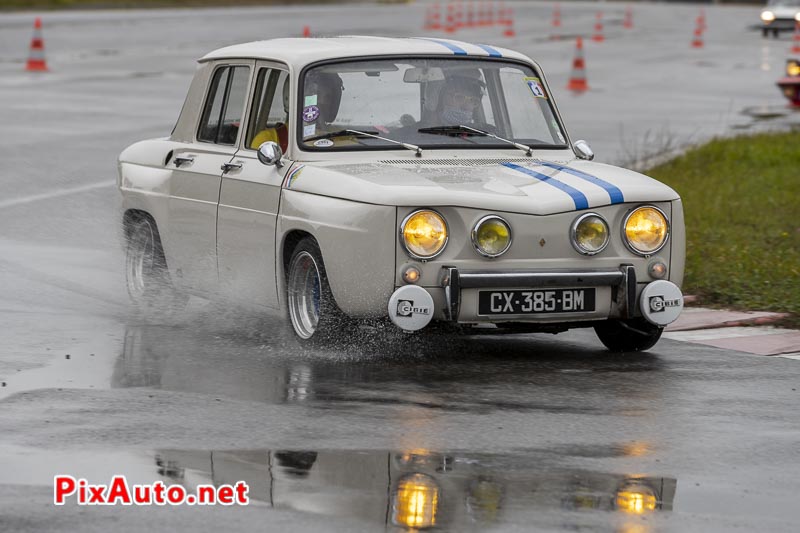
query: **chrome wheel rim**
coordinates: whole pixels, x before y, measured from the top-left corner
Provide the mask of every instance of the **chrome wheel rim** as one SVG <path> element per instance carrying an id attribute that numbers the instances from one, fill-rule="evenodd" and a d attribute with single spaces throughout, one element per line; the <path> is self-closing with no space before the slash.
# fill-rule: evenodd
<path id="1" fill-rule="evenodd" d="M 153 234 L 149 227 L 142 226 L 131 235 L 126 254 L 126 277 L 128 292 L 132 299 L 137 300 L 141 300 L 144 296 L 147 289 L 147 272 L 152 269 L 153 261 Z"/>
<path id="2" fill-rule="evenodd" d="M 318 325 L 320 316 L 321 284 L 318 266 L 310 253 L 304 251 L 298 254 L 293 260 L 290 266 L 288 285 L 288 298 L 290 317 L 294 329 L 298 336 L 304 339 L 310 338 L 316 330 Z"/>

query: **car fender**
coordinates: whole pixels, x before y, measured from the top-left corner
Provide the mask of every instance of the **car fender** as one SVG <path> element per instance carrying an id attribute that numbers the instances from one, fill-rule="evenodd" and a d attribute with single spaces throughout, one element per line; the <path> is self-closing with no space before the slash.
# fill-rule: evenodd
<path id="1" fill-rule="evenodd" d="M 388 300 L 394 288 L 395 270 L 395 246 L 398 235 L 395 222 L 396 210 L 395 206 L 376 205 L 316 195 L 285 189 L 282 196 L 277 226 L 276 252 L 279 300 L 284 308 L 286 282 L 284 264 L 288 263 L 289 257 L 284 257 L 284 243 L 292 232 L 304 232 L 314 237 L 320 246 L 328 279 L 334 298 L 342 311 L 353 317 L 372 317 L 385 315 Z"/>

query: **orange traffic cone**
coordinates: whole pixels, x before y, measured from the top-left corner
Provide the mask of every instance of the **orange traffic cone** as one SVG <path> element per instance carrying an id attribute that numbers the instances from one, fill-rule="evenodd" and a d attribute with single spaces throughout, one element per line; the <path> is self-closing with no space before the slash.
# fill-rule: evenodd
<path id="1" fill-rule="evenodd" d="M 34 24 L 34 31 L 30 46 L 30 51 L 26 66 L 26 71 L 39 72 L 44 72 L 49 70 L 47 66 L 44 51 L 44 44 L 42 34 L 42 26 L 41 19 L 37 17 Z"/>
<path id="2" fill-rule="evenodd" d="M 573 63 L 572 72 L 568 84 L 567 89 L 577 92 L 583 92 L 589 89 L 586 77 L 582 38 L 579 36 L 576 40 L 576 51 Z"/>
<path id="3" fill-rule="evenodd" d="M 624 18 L 623 23 L 623 27 L 627 29 L 633 29 L 633 14 L 631 6 L 627 6 L 626 9 Z"/>
<path id="4" fill-rule="evenodd" d="M 551 26 L 556 28 L 561 26 L 561 20 L 560 5 L 556 3 L 553 8 L 552 21 Z"/>
<path id="5" fill-rule="evenodd" d="M 307 38 L 311 37 L 310 27 L 307 24 L 303 29 L 303 37 Z"/>
<path id="6" fill-rule="evenodd" d="M 514 13 L 513 8 L 507 8 L 506 13 L 504 21 L 505 25 L 504 36 L 509 37 L 514 37 L 516 34 L 513 26 L 514 22 Z"/>
<path id="7" fill-rule="evenodd" d="M 445 23 L 444 30 L 448 33 L 454 33 L 457 28 L 457 24 L 455 16 L 455 6 L 451 1 L 447 6 L 446 25 Z"/>
<path id="8" fill-rule="evenodd" d="M 592 35 L 592 40 L 596 42 L 604 42 L 603 28 L 602 17 L 602 12 L 598 12 L 596 16 L 596 22 L 594 28 L 595 32 L 593 36 Z"/>
<path id="9" fill-rule="evenodd" d="M 429 7 L 426 12 L 426 19 L 424 29 L 429 30 L 437 30 L 442 28 L 441 21 L 441 8 L 438 2 L 430 6 Z"/>
<path id="10" fill-rule="evenodd" d="M 791 49 L 791 53 L 796 54 L 800 54 L 800 22 L 796 22 L 794 34 L 793 39 L 793 45 Z"/>
<path id="11" fill-rule="evenodd" d="M 698 21 L 698 25 L 694 31 L 694 36 L 691 45 L 694 48 L 704 48 L 703 33 L 703 28 Z"/>

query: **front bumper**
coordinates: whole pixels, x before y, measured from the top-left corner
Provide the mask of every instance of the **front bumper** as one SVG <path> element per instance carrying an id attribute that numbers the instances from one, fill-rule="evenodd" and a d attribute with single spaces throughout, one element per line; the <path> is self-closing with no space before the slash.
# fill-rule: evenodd
<path id="1" fill-rule="evenodd" d="M 612 306 L 609 316 L 623 319 L 633 318 L 636 309 L 637 284 L 635 267 L 625 264 L 614 270 L 553 270 L 543 271 L 527 270 L 523 271 L 515 270 L 503 272 L 480 270 L 463 270 L 450 266 L 442 267 L 440 281 L 445 295 L 444 318 L 452 322 L 460 322 L 462 299 L 462 290 L 469 289 L 513 288 L 559 288 L 610 287 Z M 533 318 L 527 317 L 522 319 L 528 321 Z"/>

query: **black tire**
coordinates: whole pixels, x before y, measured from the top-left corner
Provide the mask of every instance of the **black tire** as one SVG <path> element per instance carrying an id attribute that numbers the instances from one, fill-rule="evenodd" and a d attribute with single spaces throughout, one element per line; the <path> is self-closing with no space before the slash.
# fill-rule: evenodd
<path id="1" fill-rule="evenodd" d="M 338 308 L 330 288 L 319 245 L 313 237 L 306 237 L 299 242 L 293 251 L 286 271 L 286 287 L 288 318 L 296 337 L 301 344 L 316 345 L 331 344 L 341 340 L 352 325 L 350 319 Z"/>
<path id="2" fill-rule="evenodd" d="M 779 38 L 780 34 L 779 30 L 775 29 L 774 31 L 773 29 L 773 38 Z"/>
<path id="3" fill-rule="evenodd" d="M 769 31 L 767 28 L 763 28 L 762 31 L 762 37 L 764 38 L 768 37 Z"/>
<path id="4" fill-rule="evenodd" d="M 646 350 L 654 346 L 662 336 L 663 328 L 651 324 L 643 319 L 635 319 L 626 321 L 610 320 L 594 327 L 599 340 L 611 351 L 616 352 L 633 352 Z"/>
<path id="5" fill-rule="evenodd" d="M 158 231 L 154 222 L 147 217 L 133 223 L 128 233 L 126 248 L 126 284 L 130 298 L 136 309 L 145 315 L 161 318 L 174 315 L 185 307 L 188 297 L 178 292 L 172 284 Z"/>

